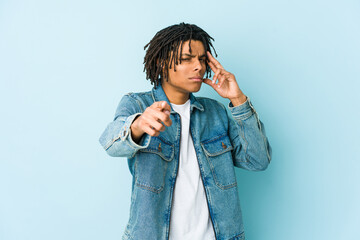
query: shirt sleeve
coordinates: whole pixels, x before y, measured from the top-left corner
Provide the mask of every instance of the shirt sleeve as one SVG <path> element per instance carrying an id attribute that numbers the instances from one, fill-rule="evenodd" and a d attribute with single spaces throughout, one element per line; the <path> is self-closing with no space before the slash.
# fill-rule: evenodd
<path id="1" fill-rule="evenodd" d="M 260 120 L 257 113 L 248 96 L 247 100 L 242 104 L 234 107 L 230 101 L 227 107 L 228 107 L 230 114 L 228 114 L 229 126 L 229 131 L 230 139 L 234 148 L 232 151 L 234 166 L 252 171 L 258 171 L 265 170 L 271 161 L 272 150 L 266 135 L 264 124 Z"/>
<path id="2" fill-rule="evenodd" d="M 115 116 L 113 121 L 108 124 L 104 131 L 100 136 L 99 141 L 102 146 L 109 155 L 115 157 L 125 157 L 130 158 L 134 156 L 139 149 L 146 148 L 148 147 L 151 139 L 151 136 L 145 133 L 140 140 L 138 145 L 132 138 L 131 135 L 131 125 L 138 115 L 142 114 L 140 107 L 134 98 L 130 96 L 132 94 L 130 93 L 123 96 L 116 110 Z"/>

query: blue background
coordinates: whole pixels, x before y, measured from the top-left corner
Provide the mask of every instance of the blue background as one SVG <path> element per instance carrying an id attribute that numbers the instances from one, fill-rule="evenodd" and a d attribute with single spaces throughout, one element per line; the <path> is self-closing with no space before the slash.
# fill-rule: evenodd
<path id="1" fill-rule="evenodd" d="M 234 74 L 242 91 L 250 97 L 264 124 L 273 150 L 272 162 L 265 172 L 250 172 L 236 168 L 246 234 L 248 240 L 360 239 L 359 140 L 360 34 L 360 2 L 355 0 L 249 1 L 97 1 L 73 0 L 41 1 L 1 0 L 0 5 L 0 102 L 1 106 L 0 217 L 0 240 L 120 239 L 128 218 L 131 186 L 131 176 L 128 170 L 126 159 L 109 157 L 99 144 L 98 139 L 108 123 L 112 120 L 118 103 L 125 93 L 151 90 L 152 85 L 146 79 L 143 70 L 144 47 L 158 31 L 170 25 L 184 22 L 197 24 L 215 38 L 214 45 L 219 55 L 218 59 L 226 69 Z M 204 83 L 202 89 L 194 96 L 207 96 L 228 104 L 212 89 Z"/>

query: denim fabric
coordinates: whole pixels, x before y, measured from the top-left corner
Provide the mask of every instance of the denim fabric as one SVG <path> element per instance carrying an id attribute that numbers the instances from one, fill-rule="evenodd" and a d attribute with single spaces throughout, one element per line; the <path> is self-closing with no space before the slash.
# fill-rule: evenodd
<path id="1" fill-rule="evenodd" d="M 209 208 L 210 214 L 217 240 L 226 240 L 245 239 L 243 224 L 234 166 L 252 171 L 260 171 L 266 169 L 271 159 L 271 148 L 267 139 L 264 126 L 248 97 L 245 103 L 234 107 L 230 101 L 228 105 L 229 113 L 224 105 L 217 101 L 206 97 L 196 97 L 190 92 L 190 133 L 192 137 Z M 180 115 L 171 108 L 170 117 L 173 123 L 156 137 L 145 133 L 138 144 L 132 140 L 130 127 L 135 118 L 156 101 L 166 101 L 171 105 L 161 85 L 147 92 L 129 93 L 123 96 L 117 108 L 114 119 L 106 128 L 100 137 L 99 142 L 110 156 L 127 158 L 130 171 L 133 177 L 130 212 L 129 220 L 122 239 L 151 240 L 163 240 L 168 239 L 169 233 L 171 206 L 173 194 L 178 168 L 181 127 Z"/>

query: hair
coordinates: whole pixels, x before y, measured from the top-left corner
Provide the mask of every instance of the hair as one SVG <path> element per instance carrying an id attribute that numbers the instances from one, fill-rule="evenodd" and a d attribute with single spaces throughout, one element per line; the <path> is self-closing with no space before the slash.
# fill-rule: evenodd
<path id="1" fill-rule="evenodd" d="M 197 40 L 202 42 L 206 51 L 211 52 L 210 46 L 214 51 L 216 58 L 217 54 L 210 40 L 214 41 L 214 39 L 199 27 L 193 24 L 187 24 L 183 22 L 181 23 L 167 27 L 157 32 L 150 42 L 144 46 L 144 50 L 148 47 L 144 59 L 144 71 L 146 71 L 146 79 L 151 81 L 152 86 L 154 84 L 155 88 L 161 83 L 161 79 L 166 79 L 168 82 L 168 69 L 171 69 L 172 63 L 174 63 L 174 71 L 176 71 L 176 65 L 178 65 L 178 51 L 180 46 L 180 57 L 182 53 L 182 46 L 184 42 L 189 40 L 189 50 L 191 54 L 191 40 Z M 211 69 L 206 60 L 206 78 L 211 74 Z M 180 59 L 180 65 L 181 63 L 181 57 Z M 206 59 L 208 59 L 206 54 Z"/>

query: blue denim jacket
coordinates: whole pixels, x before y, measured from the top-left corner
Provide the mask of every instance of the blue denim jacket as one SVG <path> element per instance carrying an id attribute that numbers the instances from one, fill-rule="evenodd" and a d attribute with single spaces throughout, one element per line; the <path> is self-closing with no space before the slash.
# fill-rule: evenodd
<path id="1" fill-rule="evenodd" d="M 259 119 L 258 115 L 248 98 L 245 103 L 235 107 L 229 102 L 228 107 L 230 114 L 223 104 L 215 100 L 204 97 L 196 97 L 190 92 L 190 131 L 193 141 L 209 208 L 210 215 L 217 240 L 225 240 L 245 239 L 243 224 L 234 166 L 253 171 L 265 170 L 270 162 L 271 158 L 271 148 L 265 133 L 264 125 Z M 126 157 L 130 171 L 133 177 L 130 212 L 129 220 L 122 239 L 151 240 L 167 240 L 169 236 L 170 217 L 172 200 L 179 162 L 181 127 L 180 115 L 171 108 L 170 117 L 173 123 L 157 136 L 151 136 L 145 133 L 138 144 L 132 140 L 130 127 L 135 118 L 156 101 L 166 101 L 171 105 L 161 85 L 147 92 L 129 93 L 123 96 L 117 108 L 114 120 L 109 123 L 99 140 L 101 144 L 109 155 L 115 157 Z"/>

